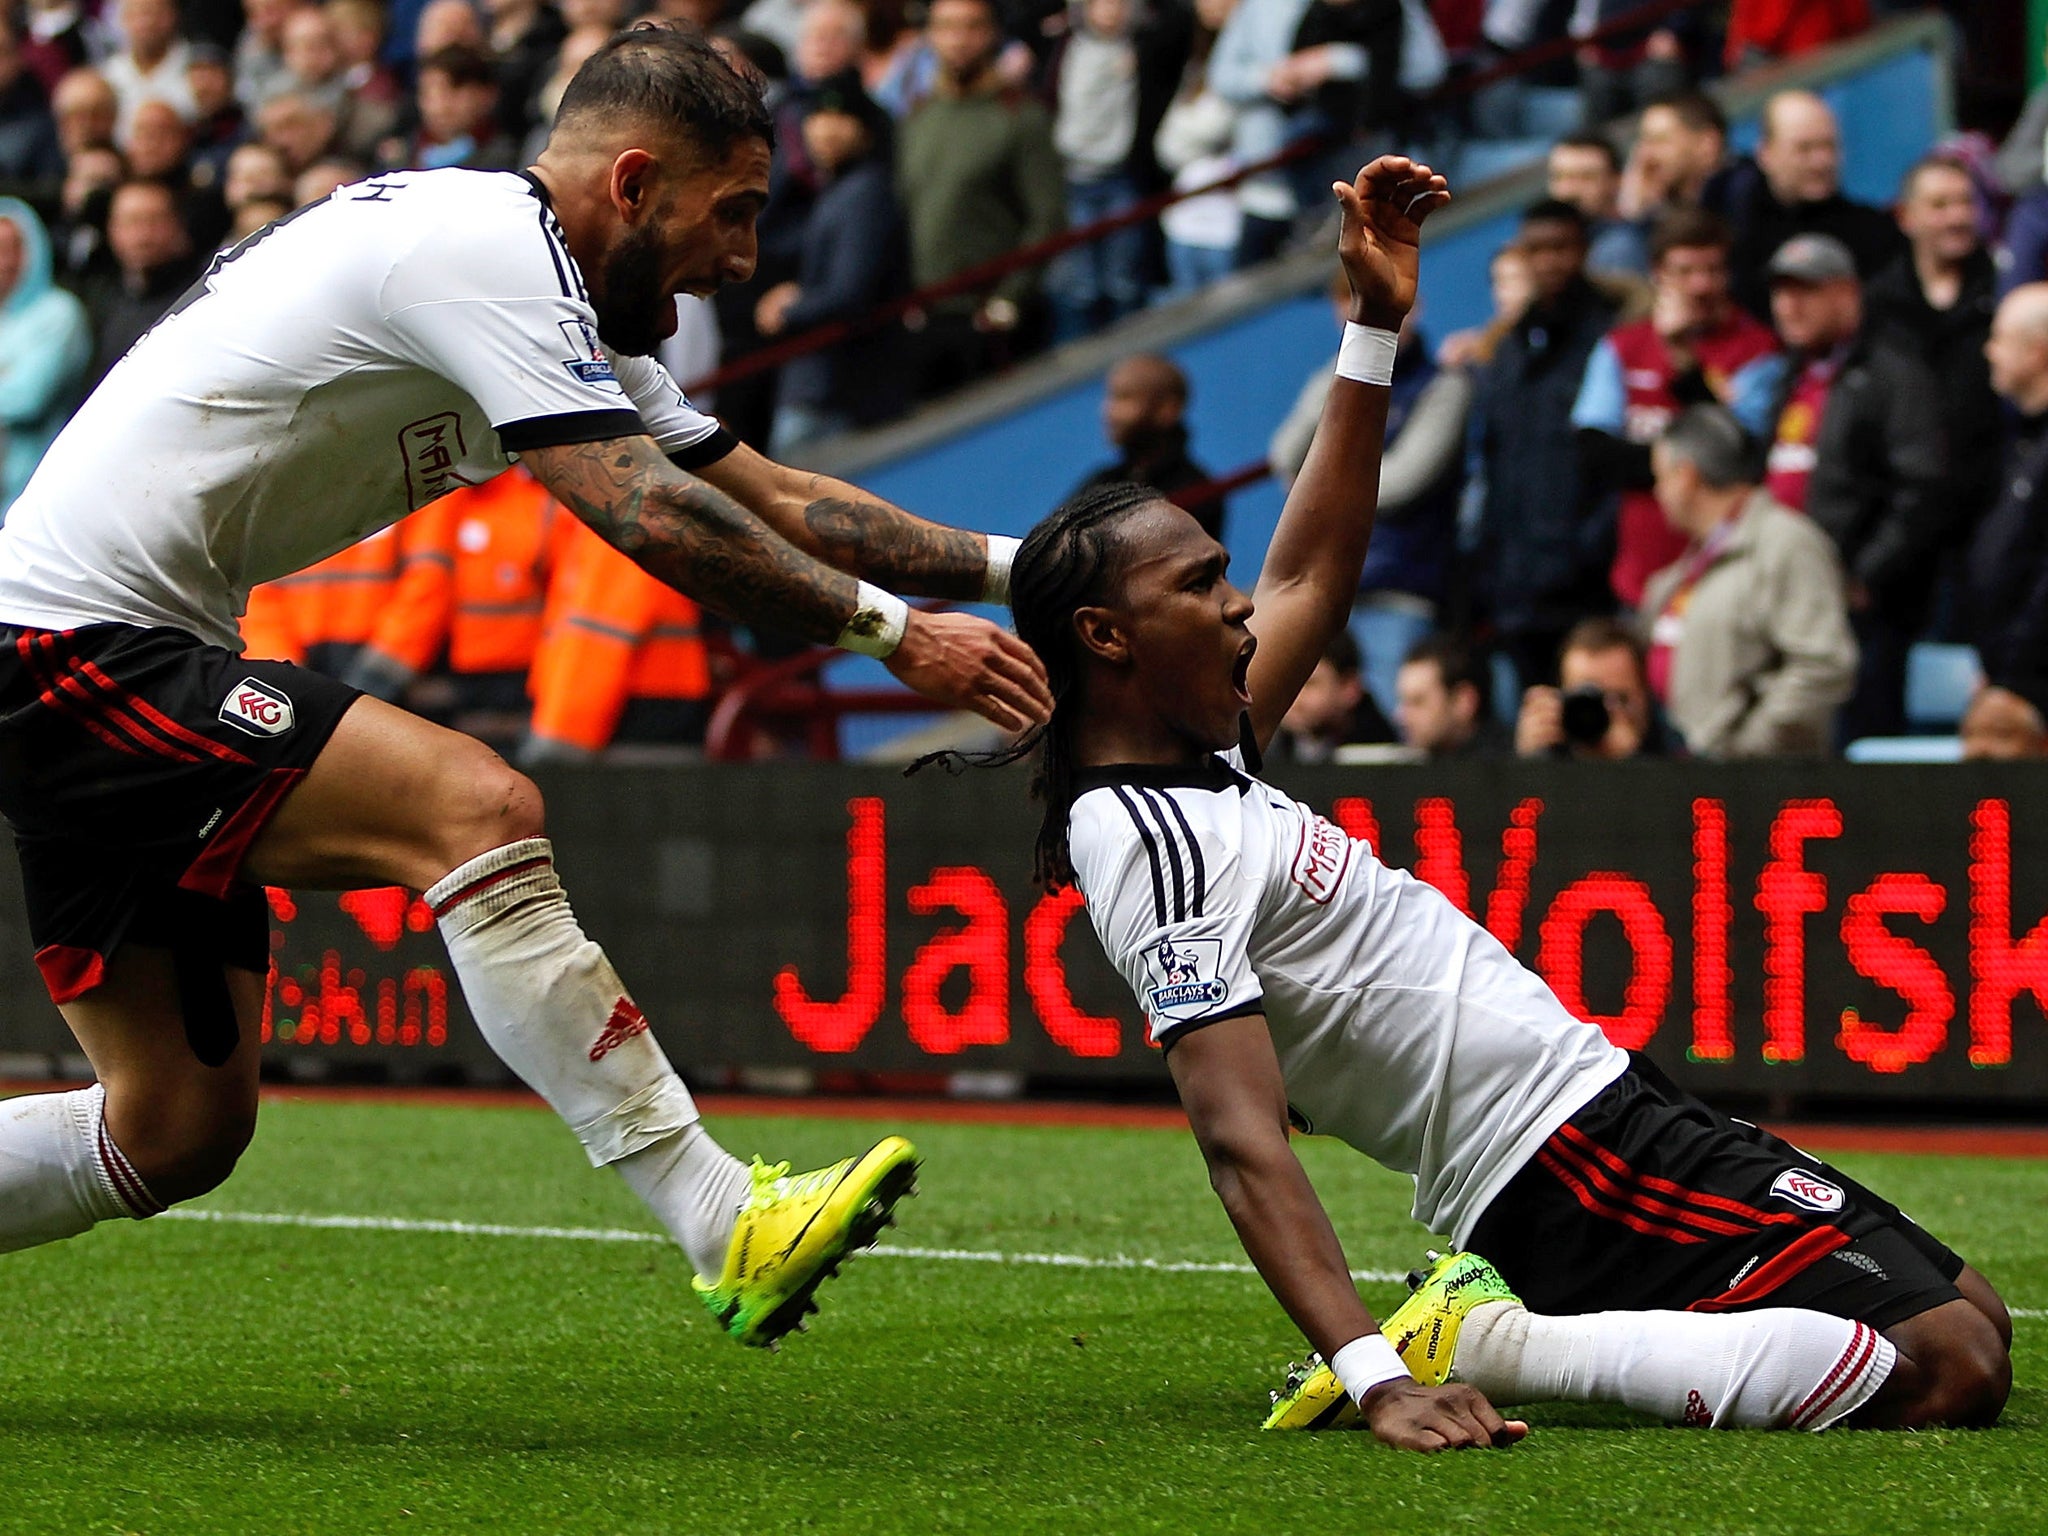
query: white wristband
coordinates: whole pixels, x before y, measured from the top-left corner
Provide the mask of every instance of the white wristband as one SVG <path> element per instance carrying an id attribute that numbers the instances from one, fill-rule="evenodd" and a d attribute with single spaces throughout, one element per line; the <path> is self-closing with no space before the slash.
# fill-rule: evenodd
<path id="1" fill-rule="evenodd" d="M 987 548 L 987 567 L 983 600 L 990 603 L 1008 604 L 1010 596 L 1010 573 L 1016 555 L 1021 545 L 1021 539 L 991 534 L 986 536 Z"/>
<path id="2" fill-rule="evenodd" d="M 863 581 L 858 584 L 857 607 L 835 642 L 838 648 L 878 658 L 886 658 L 896 650 L 906 634 L 909 612 L 907 602 L 895 595 Z"/>
<path id="3" fill-rule="evenodd" d="M 1336 376 L 1371 385 L 1386 386 L 1391 384 L 1398 345 L 1398 333 L 1346 322 L 1336 369 Z"/>
<path id="4" fill-rule="evenodd" d="M 1410 1373 L 1391 1343 L 1382 1334 L 1374 1333 L 1360 1337 L 1336 1351 L 1329 1361 L 1330 1367 L 1355 1402 L 1361 1402 L 1369 1391 L 1386 1382 L 1399 1379 L 1410 1379 Z"/>

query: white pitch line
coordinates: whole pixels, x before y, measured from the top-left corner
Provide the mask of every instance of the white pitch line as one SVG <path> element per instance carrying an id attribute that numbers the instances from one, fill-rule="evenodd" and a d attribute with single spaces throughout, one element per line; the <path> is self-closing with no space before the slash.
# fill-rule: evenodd
<path id="1" fill-rule="evenodd" d="M 527 1226 L 434 1219 L 178 1208 L 163 1213 L 163 1219 L 277 1227 L 618 1243 L 667 1244 L 667 1236 L 638 1229 Z M 915 1247 L 884 1244 L 867 1251 L 872 1256 L 923 1261 L 1028 1265 L 1095 1270 L 1129 1270 L 1173 1274 L 1255 1275 L 1255 1268 L 1244 1262 L 1175 1261 L 1124 1255 L 1098 1256 L 1058 1253 Z M 1400 1271 L 1354 1270 L 1354 1280 L 1393 1284 L 1406 1278 Z"/>
<path id="2" fill-rule="evenodd" d="M 293 1228 L 643 1244 L 669 1244 L 666 1235 L 637 1229 L 529 1226 L 449 1220 L 346 1215 L 229 1211 L 180 1207 L 163 1213 L 161 1219 Z M 869 1256 L 932 1262 L 958 1262 L 1176 1274 L 1256 1275 L 1249 1263 L 1226 1261 L 1177 1261 L 1124 1255 L 1094 1256 L 1063 1253 L 916 1247 L 884 1244 L 868 1250 Z M 1353 1280 L 1390 1284 L 1406 1280 L 1402 1271 L 1352 1270 Z M 2048 1319 L 2048 1308 L 2012 1308 L 2009 1315 L 2016 1320 Z"/>

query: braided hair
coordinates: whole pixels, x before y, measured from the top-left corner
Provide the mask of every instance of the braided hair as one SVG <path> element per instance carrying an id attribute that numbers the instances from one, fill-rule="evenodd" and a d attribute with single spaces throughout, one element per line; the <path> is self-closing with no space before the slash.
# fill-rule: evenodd
<path id="1" fill-rule="evenodd" d="M 1049 721 L 993 753 L 931 753 L 910 765 L 910 773 L 937 761 L 956 771 L 962 765 L 1002 766 L 1038 755 L 1030 793 L 1044 808 L 1035 846 L 1034 875 L 1041 887 L 1054 890 L 1074 881 L 1068 842 L 1068 817 L 1074 797 L 1073 710 L 1083 669 L 1080 643 L 1072 621 L 1076 609 L 1101 601 L 1122 569 L 1123 551 L 1112 527 L 1132 513 L 1164 500 L 1155 489 L 1126 482 L 1116 482 L 1079 492 L 1034 527 L 1022 542 L 1011 568 L 1011 606 L 1017 632 L 1045 666 L 1055 708 Z"/>

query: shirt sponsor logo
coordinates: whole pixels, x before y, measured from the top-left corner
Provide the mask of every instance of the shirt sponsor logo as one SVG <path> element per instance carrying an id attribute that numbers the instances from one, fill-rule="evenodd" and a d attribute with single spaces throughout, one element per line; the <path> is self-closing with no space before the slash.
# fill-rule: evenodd
<path id="1" fill-rule="evenodd" d="M 614 370 L 602 348 L 595 330 L 589 323 L 580 319 L 559 321 L 559 326 L 570 346 L 571 356 L 563 361 L 563 365 L 580 383 L 618 388 Z"/>
<path id="2" fill-rule="evenodd" d="M 1213 939 L 1180 940 L 1163 939 L 1147 957 L 1150 986 L 1147 995 L 1147 1010 L 1154 1018 L 1177 1022 L 1195 1018 L 1214 1009 L 1224 1001 L 1229 990 L 1221 977 L 1222 941 Z"/>
<path id="3" fill-rule="evenodd" d="M 456 470 L 468 455 L 458 412 L 444 412 L 412 422 L 400 430 L 399 441 L 405 469 L 410 507 L 416 510 L 457 487 L 468 484 Z"/>
<path id="4" fill-rule="evenodd" d="M 1844 1190 L 1829 1181 L 1803 1169 L 1790 1169 L 1780 1174 L 1771 1185 L 1770 1194 L 1818 1212 L 1836 1212 L 1846 1204 Z"/>
<path id="5" fill-rule="evenodd" d="M 1327 904 L 1335 894 L 1347 869 L 1351 850 L 1351 838 L 1322 817 L 1304 818 L 1297 851 L 1290 869 L 1292 881 L 1317 904 Z"/>
<path id="6" fill-rule="evenodd" d="M 219 719 L 253 735 L 274 737 L 289 731 L 294 723 L 293 706 L 288 699 L 249 678 L 236 685 L 220 706 Z"/>

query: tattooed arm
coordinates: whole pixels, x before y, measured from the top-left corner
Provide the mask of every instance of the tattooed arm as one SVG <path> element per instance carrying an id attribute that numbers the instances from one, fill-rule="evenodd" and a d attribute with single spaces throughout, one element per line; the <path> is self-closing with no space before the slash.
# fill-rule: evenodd
<path id="1" fill-rule="evenodd" d="M 528 450 L 521 460 L 576 517 L 657 579 L 735 620 L 833 644 L 859 606 L 856 578 L 818 562 L 729 496 L 671 464 L 648 435 Z M 902 642 L 885 663 L 903 683 L 943 705 L 974 709 L 1004 729 L 1019 729 L 1050 716 L 1051 702 L 1037 658 L 1019 640 L 985 621 L 963 614 L 925 614 L 912 610 Z"/>
<path id="2" fill-rule="evenodd" d="M 908 595 L 974 601 L 983 597 L 988 553 L 986 536 L 925 521 L 841 480 L 781 465 L 742 445 L 700 471 L 703 478 L 746 507 L 791 544 L 834 568 Z"/>

